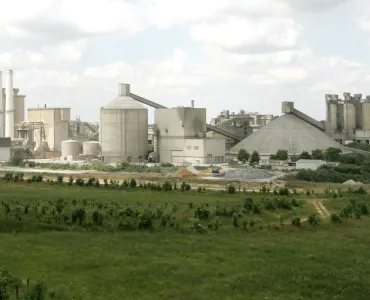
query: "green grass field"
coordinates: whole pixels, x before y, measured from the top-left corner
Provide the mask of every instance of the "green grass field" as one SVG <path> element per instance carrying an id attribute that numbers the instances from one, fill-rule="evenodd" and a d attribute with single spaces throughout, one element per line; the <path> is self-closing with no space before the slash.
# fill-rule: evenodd
<path id="1" fill-rule="evenodd" d="M 231 195 L 213 192 L 200 193 L 194 192 L 161 192 L 117 190 L 37 184 L 0 182 L 0 265 L 21 278 L 43 279 L 48 285 L 48 299 L 282 299 L 367 299 L 370 292 L 370 263 L 368 256 L 370 241 L 370 219 L 363 217 L 359 220 L 349 219 L 338 225 L 330 224 L 329 220 L 316 227 L 306 224 L 299 228 L 279 225 L 282 218 L 289 223 L 294 216 L 306 217 L 315 211 L 311 203 L 317 196 L 297 196 L 300 205 L 291 209 L 264 210 L 259 214 L 242 212 L 244 198 L 252 197 L 256 203 L 262 203 L 261 195 Z M 155 220 L 153 230 L 121 230 L 113 226 L 124 217 L 116 213 L 125 209 L 137 207 L 141 215 L 148 210 L 155 212 L 161 206 L 177 226 L 163 228 L 159 226 L 159 220 Z M 61 215 L 71 214 L 75 208 L 82 207 L 86 208 L 86 217 L 82 225 L 62 222 L 60 216 L 52 213 L 59 197 L 65 201 Z M 208 223 L 214 223 L 214 214 L 219 206 L 229 209 L 241 206 L 240 211 L 236 215 L 241 226 L 237 229 L 233 226 L 233 217 L 220 216 L 221 227 L 217 230 L 207 228 Z M 337 199 L 320 196 L 328 209 L 333 212 L 347 204 L 350 197 L 346 195 Z M 199 220 L 192 215 L 199 206 L 211 212 L 211 218 Z M 103 225 L 93 225 L 92 213 L 97 210 L 104 215 Z M 242 221 L 254 219 L 260 226 L 251 227 L 248 222 L 247 231 L 243 229 Z M 204 224 L 204 234 L 192 229 L 194 222 Z M 366 202 L 368 196 L 350 196 Z M 26 205 L 30 210 L 25 213 Z M 114 207 L 114 213 L 108 213 Z M 9 206 L 8 214 L 5 208 Z"/>

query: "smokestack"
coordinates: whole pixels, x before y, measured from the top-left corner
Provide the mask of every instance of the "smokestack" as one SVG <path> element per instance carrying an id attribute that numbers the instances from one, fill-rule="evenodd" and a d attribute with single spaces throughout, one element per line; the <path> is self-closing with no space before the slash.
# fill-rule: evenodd
<path id="1" fill-rule="evenodd" d="M 2 73 L 0 70 L 0 137 L 4 137 L 4 132 L 5 120 L 5 116 L 4 111 L 5 103 L 3 95 L 3 88 L 2 77 Z"/>
<path id="2" fill-rule="evenodd" d="M 8 69 L 7 74 L 6 96 L 5 115 L 5 137 L 9 137 L 13 139 L 14 137 L 14 110 L 13 79 L 13 71 Z"/>
<path id="3" fill-rule="evenodd" d="M 194 100 L 191 100 L 191 108 L 194 108 Z"/>
<path id="4" fill-rule="evenodd" d="M 129 96 L 130 94 L 130 84 L 126 84 L 120 83 L 118 85 L 118 96 Z"/>

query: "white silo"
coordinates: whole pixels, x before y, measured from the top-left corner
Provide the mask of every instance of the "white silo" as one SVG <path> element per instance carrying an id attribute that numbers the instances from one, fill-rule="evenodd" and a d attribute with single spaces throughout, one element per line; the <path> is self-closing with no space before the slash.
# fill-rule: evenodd
<path id="1" fill-rule="evenodd" d="M 100 153 L 100 146 L 99 142 L 95 141 L 91 141 L 87 142 L 84 142 L 83 145 L 83 155 L 86 156 L 97 157 Z"/>
<path id="2" fill-rule="evenodd" d="M 135 162 L 145 159 L 148 153 L 148 111 L 142 104 L 135 100 L 130 95 L 130 84 L 118 84 L 118 96 L 109 104 L 101 109 L 100 116 L 100 142 L 102 150 L 102 157 L 104 162 L 109 163 L 115 163 L 124 161 Z"/>
<path id="3" fill-rule="evenodd" d="M 5 137 L 9 137 L 13 139 L 15 130 L 14 129 L 14 102 L 13 81 L 13 71 L 8 69 L 7 74 L 6 96 L 5 111 L 6 109 L 5 116 Z"/>
<path id="4" fill-rule="evenodd" d="M 2 73 L 0 70 L 0 137 L 4 137 L 5 118 L 4 110 L 5 106 L 5 98 L 3 94 L 3 88 L 2 77 Z"/>
<path id="5" fill-rule="evenodd" d="M 61 146 L 61 156 L 64 158 L 75 158 L 79 156 L 80 152 L 80 144 L 78 141 L 72 140 L 65 140 L 67 141 L 62 141 Z"/>

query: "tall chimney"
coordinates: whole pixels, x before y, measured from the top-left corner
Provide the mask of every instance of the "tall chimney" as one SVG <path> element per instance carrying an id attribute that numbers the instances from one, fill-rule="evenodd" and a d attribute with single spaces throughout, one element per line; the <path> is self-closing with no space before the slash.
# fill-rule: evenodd
<path id="1" fill-rule="evenodd" d="M 5 137 L 9 137 L 13 139 L 14 137 L 14 105 L 13 78 L 13 71 L 8 69 L 7 74 L 6 96 L 5 115 Z"/>
<path id="2" fill-rule="evenodd" d="M 120 83 L 118 85 L 118 96 L 129 96 L 130 94 L 130 84 L 126 84 Z"/>
<path id="3" fill-rule="evenodd" d="M 191 100 L 191 108 L 194 108 L 194 100 Z"/>
<path id="4" fill-rule="evenodd" d="M 5 120 L 5 116 L 4 111 L 5 103 L 3 95 L 3 88 L 2 77 L 2 73 L 0 70 L 0 137 L 4 137 L 4 132 Z"/>

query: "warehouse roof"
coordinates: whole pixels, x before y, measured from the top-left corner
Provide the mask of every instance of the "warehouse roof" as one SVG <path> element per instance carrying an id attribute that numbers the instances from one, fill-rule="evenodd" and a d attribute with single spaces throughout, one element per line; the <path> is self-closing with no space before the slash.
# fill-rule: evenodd
<path id="1" fill-rule="evenodd" d="M 261 155 L 267 155 L 274 154 L 279 150 L 288 150 L 289 155 L 297 155 L 305 151 L 311 152 L 310 151 L 318 149 L 324 150 L 330 147 L 341 148 L 344 154 L 350 152 L 340 144 L 332 139 L 319 129 L 292 114 L 284 114 L 252 134 L 231 149 L 229 153 L 236 154 L 241 149 L 245 149 L 250 152 L 257 151 Z"/>

